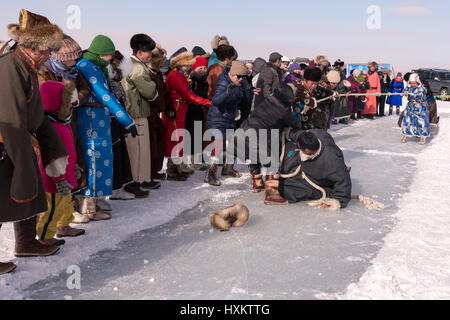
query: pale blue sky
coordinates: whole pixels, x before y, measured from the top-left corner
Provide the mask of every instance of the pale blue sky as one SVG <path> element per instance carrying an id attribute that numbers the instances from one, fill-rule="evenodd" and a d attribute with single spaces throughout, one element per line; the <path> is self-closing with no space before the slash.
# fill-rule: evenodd
<path id="1" fill-rule="evenodd" d="M 19 10 L 23 8 L 46 16 L 79 42 L 85 49 L 96 34 L 102 33 L 111 37 L 119 50 L 126 54 L 130 54 L 129 39 L 135 33 L 147 33 L 171 53 L 183 46 L 191 50 L 196 44 L 210 52 L 210 41 L 215 34 L 226 35 L 237 50 L 240 58 L 253 59 L 259 56 L 267 58 L 270 52 L 277 51 L 291 58 L 299 56 L 313 58 L 318 55 L 327 55 L 332 62 L 338 58 L 350 63 L 374 61 L 382 63 L 392 63 L 396 71 L 406 71 L 418 67 L 441 67 L 450 68 L 450 42 L 448 38 L 450 31 L 450 0 L 373 0 L 307 1 L 303 0 L 265 1 L 250 0 L 206 1 L 181 1 L 177 0 L 155 1 L 139 1 L 135 0 L 121 1 L 80 0 L 64 1 L 17 1 L 2 4 L 0 39 L 7 39 L 6 24 L 17 22 Z M 370 4 L 381 7 L 381 30 L 369 30 L 366 25 L 369 15 L 365 11 Z M 78 5 L 81 10 L 81 30 L 69 30 L 66 24 L 69 16 L 66 12 L 68 5 Z"/>

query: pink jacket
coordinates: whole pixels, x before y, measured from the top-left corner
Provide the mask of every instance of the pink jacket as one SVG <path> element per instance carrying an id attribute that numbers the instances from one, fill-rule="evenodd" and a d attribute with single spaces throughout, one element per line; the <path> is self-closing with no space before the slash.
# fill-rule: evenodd
<path id="1" fill-rule="evenodd" d="M 73 141 L 73 134 L 71 128 L 70 123 L 66 124 L 55 121 L 52 120 L 52 124 L 57 131 L 66 148 L 69 157 L 65 175 L 55 178 L 47 176 L 42 166 L 42 163 L 39 164 L 44 186 L 46 192 L 51 193 L 58 193 L 55 183 L 63 179 L 66 179 L 68 183 L 75 188 L 77 185 L 76 173 L 75 169 L 77 158 L 75 147 Z M 50 118 L 57 118 L 58 111 L 61 105 L 62 97 L 62 92 L 64 85 L 62 82 L 52 81 L 46 81 L 40 85 L 40 92 L 45 112 L 55 113 L 55 117 L 50 113 Z"/>

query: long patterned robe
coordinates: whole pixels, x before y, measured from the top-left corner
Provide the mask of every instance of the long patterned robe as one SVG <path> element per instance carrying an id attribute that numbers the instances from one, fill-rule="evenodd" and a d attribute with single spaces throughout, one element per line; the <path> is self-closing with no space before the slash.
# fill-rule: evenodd
<path id="1" fill-rule="evenodd" d="M 422 137 L 420 136 L 428 137 L 430 132 L 429 117 L 429 110 L 428 105 L 426 99 L 427 91 L 423 85 L 418 86 L 420 87 L 414 88 L 408 87 L 404 90 L 408 92 L 408 103 L 406 107 L 406 111 L 402 121 L 401 128 L 402 134 L 407 134 L 405 135 L 411 136 Z"/>

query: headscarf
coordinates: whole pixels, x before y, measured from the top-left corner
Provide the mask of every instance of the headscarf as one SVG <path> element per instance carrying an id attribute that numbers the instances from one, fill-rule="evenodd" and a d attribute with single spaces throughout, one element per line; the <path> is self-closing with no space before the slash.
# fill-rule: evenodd
<path id="1" fill-rule="evenodd" d="M 69 67 L 64 64 L 59 60 L 50 55 L 49 58 L 44 64 L 51 72 L 57 76 L 59 76 L 64 80 L 76 80 L 78 76 L 78 69 L 75 67 L 77 66 Z"/>

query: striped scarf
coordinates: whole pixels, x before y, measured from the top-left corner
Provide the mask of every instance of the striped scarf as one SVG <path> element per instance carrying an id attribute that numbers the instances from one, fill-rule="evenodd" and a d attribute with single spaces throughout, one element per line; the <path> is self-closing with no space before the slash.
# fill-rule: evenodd
<path id="1" fill-rule="evenodd" d="M 78 71 L 76 67 L 75 66 L 71 67 L 68 67 L 65 65 L 59 60 L 50 55 L 48 60 L 45 62 L 45 66 L 55 75 L 60 77 L 64 80 L 71 80 L 75 81 L 77 79 L 78 75 Z"/>

